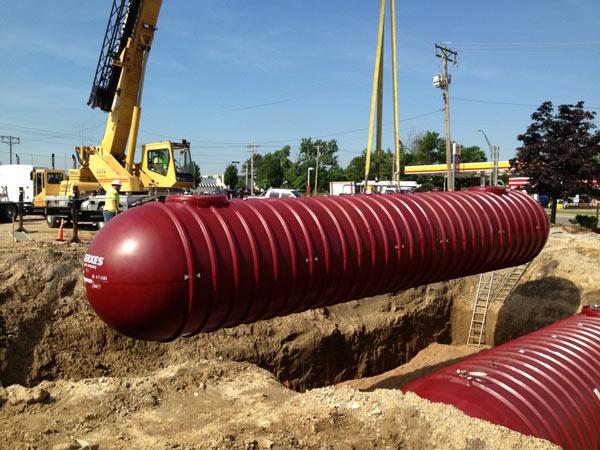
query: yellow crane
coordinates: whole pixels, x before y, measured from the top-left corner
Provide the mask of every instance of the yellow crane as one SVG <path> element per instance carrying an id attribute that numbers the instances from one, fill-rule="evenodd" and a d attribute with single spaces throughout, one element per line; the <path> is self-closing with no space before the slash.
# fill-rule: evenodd
<path id="1" fill-rule="evenodd" d="M 184 140 L 180 143 L 165 141 L 142 145 L 142 155 L 139 164 L 134 162 L 141 111 L 141 103 L 145 71 L 161 6 L 163 0 L 113 0 L 111 11 L 88 104 L 93 108 L 99 108 L 109 113 L 102 141 L 99 146 L 82 146 L 75 148 L 80 167 L 69 171 L 69 180 L 62 183 L 61 194 L 70 195 L 75 185 L 81 193 L 96 191 L 101 186 L 107 191 L 113 179 L 119 179 L 123 186 L 122 191 L 126 193 L 140 193 L 183 190 L 193 187 L 194 178 L 189 143 Z"/>

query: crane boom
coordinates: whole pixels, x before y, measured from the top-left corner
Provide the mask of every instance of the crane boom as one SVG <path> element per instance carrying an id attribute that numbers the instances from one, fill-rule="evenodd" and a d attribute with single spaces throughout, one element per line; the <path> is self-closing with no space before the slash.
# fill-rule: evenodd
<path id="1" fill-rule="evenodd" d="M 139 164 L 134 162 L 141 111 L 141 100 L 146 66 L 163 0 L 113 0 L 88 103 L 92 107 L 109 112 L 102 141 L 99 146 L 79 146 L 76 150 L 81 167 L 69 171 L 69 182 L 65 182 L 65 192 L 77 185 L 80 192 L 96 191 L 101 185 L 106 191 L 115 178 L 123 184 L 123 193 L 146 193 L 150 191 L 185 189 L 193 187 L 193 178 L 189 144 L 185 139 L 180 144 L 169 141 L 156 142 L 142 145 L 142 156 Z"/>
<path id="2" fill-rule="evenodd" d="M 162 0 L 120 0 L 119 4 L 114 0 L 100 57 L 90 100 L 92 106 L 97 105 L 102 109 L 110 112 L 101 146 L 103 154 L 110 154 L 121 160 L 124 156 L 130 132 L 134 146 L 137 134 L 137 123 L 132 123 L 135 107 L 140 107 L 142 89 L 146 60 L 152 44 Z M 129 159 L 133 160 L 135 147 L 128 149 Z"/>
<path id="3" fill-rule="evenodd" d="M 110 112 L 121 73 L 121 67 L 114 64 L 114 60 L 118 58 L 127 44 L 127 40 L 133 34 L 133 30 L 139 11 L 141 0 L 121 0 L 120 3 L 113 1 L 104 38 L 88 104 L 93 108 L 99 108 L 106 112 Z"/>

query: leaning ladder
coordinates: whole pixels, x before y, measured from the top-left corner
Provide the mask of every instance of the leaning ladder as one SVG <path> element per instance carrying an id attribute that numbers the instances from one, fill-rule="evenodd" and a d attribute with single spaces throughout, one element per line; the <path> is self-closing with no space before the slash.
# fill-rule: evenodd
<path id="1" fill-rule="evenodd" d="M 497 301 L 502 303 L 509 297 L 530 264 L 529 263 L 514 267 L 508 273 L 503 276 L 495 276 L 495 272 L 481 273 L 475 297 L 472 317 L 467 342 L 467 346 L 481 347 L 485 342 L 485 330 L 488 308 L 491 301 Z M 495 281 L 500 285 L 494 286 Z"/>
<path id="2" fill-rule="evenodd" d="M 511 271 L 503 278 L 500 286 L 495 295 L 493 300 L 503 303 L 510 295 L 527 269 L 531 263 L 527 263 L 520 266 L 513 267 Z"/>
<path id="3" fill-rule="evenodd" d="M 488 308 L 492 295 L 492 290 L 494 278 L 494 271 L 480 274 L 480 276 L 475 297 L 473 310 L 467 342 L 467 346 L 481 347 L 483 345 L 485 337 L 485 326 Z"/>

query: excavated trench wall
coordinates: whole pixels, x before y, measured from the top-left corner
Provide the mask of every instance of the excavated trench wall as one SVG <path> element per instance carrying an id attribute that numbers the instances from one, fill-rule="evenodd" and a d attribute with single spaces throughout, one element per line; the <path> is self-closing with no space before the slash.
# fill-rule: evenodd
<path id="1" fill-rule="evenodd" d="M 39 244 L 7 249 L 0 259 L 0 379 L 4 385 L 17 384 L 32 386 L 42 381 L 61 378 L 78 379 L 87 377 L 141 374 L 188 359 L 220 358 L 249 361 L 274 373 L 285 385 L 298 390 L 337 383 L 344 380 L 373 375 L 403 364 L 432 342 L 451 343 L 450 319 L 453 299 L 462 289 L 460 282 L 440 283 L 395 294 L 384 295 L 206 334 L 165 343 L 136 341 L 115 333 L 96 317 L 85 299 L 81 270 L 84 248 L 48 246 L 40 248 Z"/>

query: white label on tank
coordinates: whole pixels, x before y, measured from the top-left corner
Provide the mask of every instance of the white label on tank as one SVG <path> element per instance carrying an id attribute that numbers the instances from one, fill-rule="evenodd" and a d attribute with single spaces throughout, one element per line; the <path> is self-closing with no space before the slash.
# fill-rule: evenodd
<path id="1" fill-rule="evenodd" d="M 84 278 L 84 282 L 87 283 L 91 283 L 89 284 L 93 283 L 93 280 L 89 278 L 85 277 Z"/>
<path id="2" fill-rule="evenodd" d="M 594 392 L 595 394 L 598 399 L 600 400 L 600 392 L 597 387 L 596 389 L 595 387 Z"/>
<path id="3" fill-rule="evenodd" d="M 104 261 L 104 257 L 94 255 L 90 254 L 86 254 L 84 257 L 84 263 L 89 264 L 95 266 L 102 266 Z"/>

